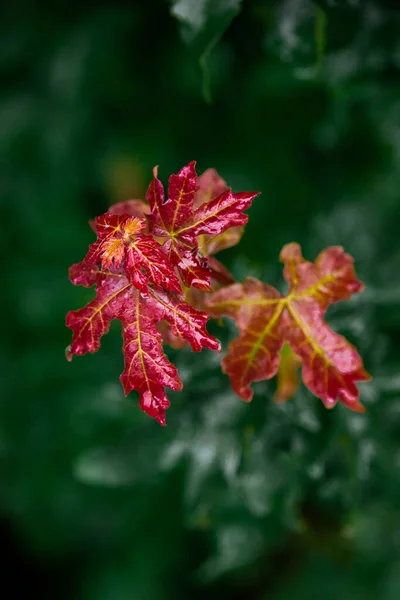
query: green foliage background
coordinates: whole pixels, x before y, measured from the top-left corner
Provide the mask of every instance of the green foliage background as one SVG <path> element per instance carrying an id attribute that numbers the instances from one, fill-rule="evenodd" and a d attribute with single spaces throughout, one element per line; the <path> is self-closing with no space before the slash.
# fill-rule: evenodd
<path id="1" fill-rule="evenodd" d="M 305 0 L 225 0 L 123 2 L 109 1 L 40 3 L 17 0 L 3 9 L 0 42 L 0 68 L 4 84 L 0 102 L 2 242 L 2 311 L 0 455 L 1 459 L 1 544 L 14 597 L 27 585 L 41 597 L 92 600 L 219 598 L 266 600 L 336 600 L 397 600 L 400 596 L 400 168 L 400 4 L 395 0 L 325 0 L 314 4 Z M 163 179 L 194 158 L 200 172 L 213 165 L 235 190 L 262 190 L 249 213 L 250 221 L 241 245 L 220 255 L 239 280 L 250 274 L 282 287 L 278 254 L 282 244 L 297 240 L 310 260 L 327 245 L 340 244 L 355 257 L 358 274 L 368 287 L 363 295 L 329 310 L 329 323 L 358 346 L 374 381 L 361 387 L 367 415 L 354 414 L 340 406 L 329 412 L 303 388 L 285 405 L 273 404 L 274 382 L 256 384 L 254 401 L 247 406 L 234 396 L 212 352 L 167 351 L 179 367 L 185 386 L 183 393 L 172 395 L 166 430 L 138 410 L 135 393 L 125 400 L 117 378 L 123 367 L 119 326 L 114 326 L 98 354 L 66 361 L 63 353 L 70 336 L 64 324 L 65 313 L 91 299 L 92 291 L 70 285 L 67 267 L 82 258 L 93 236 L 87 221 L 117 201 L 143 195 L 156 163 Z M 223 329 L 209 326 L 226 343 L 235 331 L 228 321 Z"/>

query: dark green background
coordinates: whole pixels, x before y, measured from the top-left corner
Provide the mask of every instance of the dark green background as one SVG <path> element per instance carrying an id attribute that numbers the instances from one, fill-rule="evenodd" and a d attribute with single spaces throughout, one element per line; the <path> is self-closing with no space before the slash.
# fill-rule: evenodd
<path id="1" fill-rule="evenodd" d="M 1 460 L 1 545 L 5 572 L 16 598 L 28 584 L 32 596 L 86 600 L 148 600 L 214 598 L 273 600 L 398 600 L 400 594 L 400 2 L 370 0 L 326 2 L 248 0 L 209 57 L 212 103 L 205 102 L 197 59 L 201 40 L 185 46 L 178 23 L 165 0 L 142 2 L 30 2 L 19 0 L 2 9 L 0 44 L 1 75 L 0 124 L 2 236 L 2 313 L 0 454 Z M 93 236 L 87 221 L 116 201 L 143 195 L 156 163 L 162 179 L 195 158 L 200 172 L 213 165 L 235 190 L 262 190 L 249 212 L 250 220 L 240 246 L 219 255 L 239 280 L 253 274 L 283 289 L 278 255 L 283 243 L 299 241 L 307 258 L 313 259 L 327 245 L 340 244 L 355 257 L 357 272 L 368 288 L 364 294 L 329 311 L 328 322 L 357 345 L 374 380 L 359 387 L 368 413 L 359 416 L 340 406 L 329 412 L 304 387 L 285 405 L 273 404 L 274 381 L 256 384 L 254 401 L 248 406 L 235 397 L 212 352 L 167 351 L 180 369 L 185 391 L 171 395 L 167 429 L 140 412 L 134 392 L 125 400 L 118 379 L 122 366 L 120 327 L 116 323 L 98 354 L 66 361 L 63 353 L 71 337 L 64 324 L 66 312 L 87 303 L 94 291 L 71 286 L 66 273 L 69 265 L 82 259 Z M 225 343 L 235 333 L 228 321 L 223 329 L 209 326 Z"/>

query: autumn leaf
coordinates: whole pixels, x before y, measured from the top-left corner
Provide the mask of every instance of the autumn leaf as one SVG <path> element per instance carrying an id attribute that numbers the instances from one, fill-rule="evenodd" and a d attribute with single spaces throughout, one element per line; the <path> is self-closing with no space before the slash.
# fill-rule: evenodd
<path id="1" fill-rule="evenodd" d="M 90 247 L 84 261 L 89 264 L 94 263 L 105 269 L 113 267 L 117 270 L 123 261 L 126 273 L 131 283 L 146 294 L 148 282 L 160 287 L 161 285 L 168 290 L 178 292 L 182 290 L 173 266 L 168 259 L 160 244 L 152 236 L 140 234 L 147 225 L 142 219 L 125 214 L 119 215 L 107 213 L 95 219 L 95 228 L 98 238 Z"/>
<path id="2" fill-rule="evenodd" d="M 147 203 L 139 199 L 126 200 L 128 201 L 119 202 L 114 204 L 109 207 L 107 212 L 112 214 L 119 215 L 125 214 L 142 219 L 145 219 L 146 215 L 150 214 L 150 209 Z"/>
<path id="3" fill-rule="evenodd" d="M 194 209 L 196 209 L 203 204 L 212 200 L 229 189 L 225 181 L 214 168 L 209 168 L 203 172 L 200 176 L 197 177 L 197 190 L 194 199 Z"/>
<path id="4" fill-rule="evenodd" d="M 196 351 L 204 347 L 219 351 L 219 344 L 205 329 L 209 314 L 199 308 L 204 306 L 203 290 L 211 290 L 210 281 L 215 282 L 215 288 L 233 282 L 230 272 L 213 257 L 204 256 L 199 247 L 198 239 L 201 235 L 208 253 L 207 243 L 248 220 L 243 213 L 256 194 L 232 194 L 223 181 L 213 170 L 206 172 L 205 177 L 197 179 L 194 161 L 169 178 L 168 198 L 164 202 L 164 192 L 155 168 L 154 177 L 146 196 L 148 203 L 136 199 L 112 205 L 108 212 L 92 221 L 91 225 L 97 236 L 83 261 L 70 269 L 70 278 L 73 283 L 88 286 L 96 284 L 96 298 L 83 309 L 67 313 L 67 324 L 73 331 L 73 341 L 67 352 L 69 360 L 75 355 L 99 350 L 101 336 L 107 332 L 112 319 L 117 318 L 122 322 L 124 342 L 125 368 L 121 378 L 126 394 L 133 389 L 139 391 L 141 408 L 161 422 L 165 423 L 165 411 L 169 404 L 165 392 L 166 386 L 178 391 L 182 385 L 175 368 L 167 359 L 161 346 L 165 342 L 179 349 L 188 344 Z M 226 239 L 220 246 L 227 247 Z"/>
<path id="5" fill-rule="evenodd" d="M 240 240 L 244 231 L 244 226 L 232 226 L 219 235 L 208 235 L 204 234 L 197 236 L 198 251 L 197 256 L 200 264 L 202 260 L 204 265 L 207 261 L 207 269 L 209 278 L 224 284 L 232 283 L 234 279 L 227 269 L 216 259 L 210 257 L 220 251 L 237 244 Z M 194 211 L 203 204 L 213 200 L 229 189 L 226 183 L 220 176 L 215 169 L 210 168 L 196 178 L 196 186 L 197 190 L 194 196 L 193 205 Z M 134 199 L 123 202 L 119 202 L 109 207 L 107 212 L 116 215 L 127 215 L 139 218 L 144 222 L 143 232 L 148 234 L 149 228 L 146 217 L 151 211 L 148 203 L 138 199 Z M 89 223 L 96 233 L 96 223 L 94 219 Z M 193 256 L 189 256 L 189 261 L 193 261 Z M 163 241 L 163 236 L 156 241 Z"/>
<path id="6" fill-rule="evenodd" d="M 229 188 L 224 180 L 215 169 L 209 168 L 197 177 L 197 190 L 194 197 L 193 207 L 195 211 L 201 205 L 214 199 L 223 193 L 229 190 Z M 244 226 L 233 226 L 221 234 L 216 236 L 208 236 L 206 235 L 198 236 L 198 243 L 201 254 L 207 257 L 215 254 L 221 250 L 232 247 L 239 242 L 244 232 Z M 126 214 L 132 216 L 145 220 L 151 211 L 148 203 L 138 199 L 135 199 L 117 203 L 109 207 L 107 212 L 118 215 Z M 148 229 L 147 227 L 143 230 L 147 233 Z"/>
<path id="7" fill-rule="evenodd" d="M 150 213 L 150 209 L 147 203 L 139 199 L 126 200 L 128 201 L 119 202 L 114 204 L 109 207 L 107 212 L 116 215 L 127 215 L 141 219 L 142 219 L 145 224 L 143 230 L 146 234 L 148 231 L 148 225 L 146 219 L 146 215 Z M 91 219 L 89 223 L 94 232 L 97 233 L 96 227 L 96 223 L 95 219 Z"/>
<path id="8" fill-rule="evenodd" d="M 229 191 L 227 184 L 215 169 L 209 168 L 197 178 L 198 189 L 194 199 L 194 205 L 195 209 L 213 200 L 225 192 Z M 220 234 L 214 235 L 208 235 L 204 234 L 198 237 L 199 248 L 203 255 L 210 256 L 224 249 L 229 248 L 237 244 L 240 240 L 244 232 L 244 225 L 239 225 L 230 227 Z"/>
<path id="9" fill-rule="evenodd" d="M 289 293 L 283 297 L 275 288 L 250 277 L 242 284 L 233 284 L 206 297 L 206 304 L 210 313 L 215 317 L 227 316 L 234 319 L 241 335 L 232 341 L 222 362 L 223 369 L 230 377 L 233 388 L 244 401 L 251 401 L 253 394 L 251 383 L 272 378 L 278 372 L 281 349 L 286 341 L 302 362 L 302 377 L 305 384 L 329 408 L 333 407 L 339 399 L 352 410 L 362 412 L 364 408 L 359 401 L 359 392 L 354 382 L 370 380 L 370 376 L 364 369 L 362 360 L 357 351 L 345 338 L 331 330 L 324 320 L 325 313 L 329 304 L 342 300 L 348 300 L 352 294 L 363 291 L 363 284 L 357 280 L 352 259 L 341 247 L 331 247 L 321 253 L 313 264 L 302 257 L 300 246 L 293 243 L 285 246 L 281 253 L 281 260 L 284 264 L 284 276 L 289 285 Z"/>
<path id="10" fill-rule="evenodd" d="M 73 330 L 72 342 L 67 351 L 67 357 L 70 361 L 74 355 L 82 355 L 88 352 L 95 353 L 100 347 L 101 337 L 108 332 L 112 319 L 121 320 L 123 337 L 124 370 L 120 378 L 126 395 L 134 389 L 140 394 L 140 408 L 164 426 L 166 410 L 170 404 L 165 392 L 166 387 L 176 391 L 183 387 L 176 368 L 165 356 L 162 345 L 162 337 L 157 327 L 158 323 L 163 320 L 169 323 L 173 335 L 187 341 L 195 352 L 205 348 L 219 351 L 219 342 L 207 332 L 205 327 L 209 316 L 187 304 L 179 294 L 168 292 L 149 285 L 146 297 L 134 286 L 122 271 L 113 270 L 100 270 L 97 263 L 84 262 L 71 266 L 70 277 L 72 283 L 87 287 L 96 284 L 96 297 L 85 307 L 67 314 L 66 325 Z"/>
<path id="11" fill-rule="evenodd" d="M 206 310 L 204 300 L 205 294 L 218 289 L 223 285 L 227 285 L 234 282 L 234 278 L 225 266 L 212 255 L 218 251 L 236 244 L 240 239 L 244 230 L 243 226 L 235 226 L 228 229 L 221 234 L 217 235 L 201 235 L 197 236 L 197 240 L 200 253 L 198 255 L 206 258 L 210 279 L 210 290 L 203 290 L 193 287 L 187 287 L 184 291 L 186 300 L 193 306 L 201 310 Z M 193 204 L 195 210 L 203 204 L 212 200 L 229 189 L 225 182 L 219 175 L 215 169 L 209 168 L 197 178 L 197 190 L 194 197 Z M 174 348 L 179 349 L 186 346 L 187 342 L 173 335 L 168 322 L 161 322 L 159 325 L 159 330 L 162 334 L 164 342 Z"/>
<path id="12" fill-rule="evenodd" d="M 229 190 L 227 184 L 215 169 L 209 168 L 197 178 L 198 189 L 195 195 L 194 202 L 195 210 L 202 205 L 209 202 Z M 239 242 L 244 232 L 244 225 L 240 226 L 233 226 L 225 230 L 224 232 L 217 235 L 207 235 L 205 234 L 198 236 L 198 240 L 199 248 L 202 254 L 208 257 L 215 254 L 221 250 L 234 246 Z"/>
<path id="13" fill-rule="evenodd" d="M 324 319 L 328 305 L 346 299 L 363 290 L 363 285 L 356 277 L 352 258 L 339 247 L 328 248 L 312 263 L 304 259 L 299 244 L 287 244 L 281 252 L 285 278 L 289 285 L 288 295 L 284 296 L 271 286 L 250 277 L 242 284 L 233 283 L 232 275 L 213 255 L 239 241 L 248 217 L 244 213 L 257 193 L 232 193 L 214 169 L 210 169 L 197 178 L 194 161 L 169 178 L 167 199 L 155 168 L 146 196 L 148 204 L 136 199 L 115 205 L 92 223 L 98 239 L 91 245 L 83 262 L 70 268 L 70 279 L 74 284 L 86 286 L 96 285 L 96 298 L 84 308 L 67 314 L 67 324 L 73 331 L 72 343 L 67 350 L 67 357 L 98 351 L 102 335 L 108 332 L 111 320 L 120 319 L 123 331 L 125 364 L 121 379 L 126 395 L 132 390 L 138 390 L 142 409 L 163 424 L 169 403 L 164 388 L 179 390 L 182 386 L 176 368 L 163 353 L 163 342 L 179 348 L 189 344 L 195 352 L 205 348 L 219 350 L 219 343 L 205 330 L 209 315 L 219 318 L 224 315 L 235 319 L 240 335 L 230 345 L 222 362 L 223 370 L 230 376 L 233 388 L 247 402 L 254 395 L 250 384 L 278 375 L 277 402 L 292 397 L 298 387 L 297 370 L 301 362 L 303 383 L 330 408 L 339 400 L 353 410 L 364 411 L 355 382 L 370 379 L 355 348 L 344 338 L 330 329 Z"/>
<path id="14" fill-rule="evenodd" d="M 163 187 L 157 176 L 157 167 L 153 172 L 154 177 L 148 189 L 146 197 L 151 209 L 151 214 L 149 218 L 151 233 L 158 238 L 165 238 L 164 247 L 172 263 L 176 265 L 184 283 L 188 288 L 193 286 L 206 291 L 210 291 L 210 274 L 206 258 L 203 254 L 199 245 L 198 237 L 202 235 L 216 236 L 233 227 L 247 223 L 248 217 L 242 212 L 249 207 L 257 193 L 245 193 L 233 194 L 229 189 L 222 192 L 219 196 L 203 203 L 198 202 L 199 206 L 195 208 L 195 198 L 198 187 L 194 160 L 174 175 L 169 177 L 168 195 L 165 199 Z"/>

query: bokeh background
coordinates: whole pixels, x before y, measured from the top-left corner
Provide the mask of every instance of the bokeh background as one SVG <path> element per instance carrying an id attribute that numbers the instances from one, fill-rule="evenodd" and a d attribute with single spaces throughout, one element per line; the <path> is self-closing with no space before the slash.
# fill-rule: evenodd
<path id="1" fill-rule="evenodd" d="M 0 103 L 2 294 L 0 458 L 1 462 L 0 533 L 4 590 L 10 584 L 14 598 L 27 592 L 45 599 L 110 600 L 226 599 L 272 600 L 398 600 L 400 593 L 400 6 L 398 0 L 328 0 L 312 3 L 306 0 L 188 0 L 31 2 L 16 0 L 1 9 L 0 65 L 3 87 Z M 67 277 L 68 266 L 82 259 L 93 236 L 87 221 L 116 201 L 143 196 L 156 163 L 162 179 L 195 158 L 200 172 L 214 166 L 235 190 L 262 190 L 249 213 L 250 218 L 242 244 L 219 255 L 239 280 L 252 274 L 282 289 L 279 249 L 289 241 L 301 242 L 306 258 L 313 259 L 327 245 L 340 244 L 355 257 L 357 273 L 368 287 L 362 295 L 327 312 L 330 325 L 357 345 L 374 380 L 360 387 L 366 415 L 354 414 L 340 405 L 330 412 L 302 386 L 287 404 L 274 404 L 275 381 L 256 384 L 254 401 L 247 406 L 234 395 L 212 352 L 168 351 L 185 381 L 184 392 L 172 394 L 166 429 L 140 412 L 134 392 L 125 400 L 118 379 L 122 366 L 120 327 L 116 322 L 98 354 L 65 361 L 64 350 L 70 339 L 64 314 L 87 303 L 94 291 L 72 286 Z M 213 323 L 209 329 L 226 343 L 236 333 L 227 321 L 222 329 Z"/>

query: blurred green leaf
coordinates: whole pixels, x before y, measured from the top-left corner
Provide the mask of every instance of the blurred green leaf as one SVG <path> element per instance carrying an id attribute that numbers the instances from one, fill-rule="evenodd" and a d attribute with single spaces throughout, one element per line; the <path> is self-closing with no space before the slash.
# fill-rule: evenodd
<path id="1" fill-rule="evenodd" d="M 203 81 L 202 86 L 204 98 L 211 103 L 211 73 L 209 65 L 211 52 L 229 26 L 232 20 L 240 11 L 242 0 L 176 0 L 172 3 L 171 12 L 181 23 L 181 32 L 183 40 L 194 48 L 194 52 L 199 56 L 199 64 L 201 69 Z"/>

